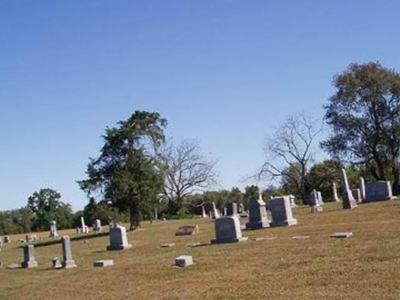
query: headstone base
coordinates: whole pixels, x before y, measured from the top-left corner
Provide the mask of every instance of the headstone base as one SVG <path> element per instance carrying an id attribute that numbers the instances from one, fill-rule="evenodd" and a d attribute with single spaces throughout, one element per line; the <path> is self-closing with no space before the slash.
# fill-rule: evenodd
<path id="1" fill-rule="evenodd" d="M 323 207 L 321 206 L 312 206 L 310 211 L 312 212 L 310 213 L 316 213 L 321 212 L 323 211 Z"/>
<path id="2" fill-rule="evenodd" d="M 290 219 L 292 220 L 288 220 L 281 222 L 276 222 L 278 223 L 272 222 L 270 224 L 271 227 L 288 226 L 297 225 L 297 219 Z"/>
<path id="3" fill-rule="evenodd" d="M 74 268 L 77 267 L 74 260 L 70 260 L 62 262 L 62 267 L 66 269 Z"/>
<path id="4" fill-rule="evenodd" d="M 248 230 L 252 230 L 266 228 L 270 227 L 270 223 L 267 221 L 262 221 L 264 222 L 248 223 L 247 223 L 245 228 Z"/>
<path id="5" fill-rule="evenodd" d="M 243 242 L 248 240 L 248 237 L 240 237 L 242 238 L 228 239 L 215 239 L 211 240 L 211 244 L 217 244 L 226 243 L 230 243 Z"/>
<path id="6" fill-rule="evenodd" d="M 22 268 L 33 268 L 38 266 L 38 265 L 37 261 L 30 261 L 26 262 L 22 262 L 21 264 Z"/>
<path id="7" fill-rule="evenodd" d="M 123 245 L 115 246 L 111 245 L 107 246 L 107 251 L 122 250 L 128 249 L 132 248 L 132 245 L 130 244 L 126 245 L 125 246 Z"/>

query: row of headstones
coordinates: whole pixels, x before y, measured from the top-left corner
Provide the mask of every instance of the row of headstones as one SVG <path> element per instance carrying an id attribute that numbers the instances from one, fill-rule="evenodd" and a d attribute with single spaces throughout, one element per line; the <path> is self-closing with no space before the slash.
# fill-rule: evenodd
<path id="1" fill-rule="evenodd" d="M 269 221 L 266 209 L 266 205 L 261 196 L 257 199 L 256 197 L 249 202 L 249 220 L 246 225 L 246 229 L 257 229 L 266 228 L 272 226 L 289 226 L 298 224 L 297 221 L 293 216 L 290 196 L 277 197 L 269 200 L 269 208 L 271 212 L 272 221 Z M 210 241 L 212 244 L 239 242 L 247 240 L 247 238 L 242 236 L 239 218 L 237 214 L 233 214 L 229 216 L 220 217 L 215 219 L 215 232 L 216 238 Z"/>
<path id="2" fill-rule="evenodd" d="M 58 237 L 59 235 L 57 229 L 56 222 L 57 221 L 54 220 L 50 221 L 50 238 Z M 89 233 L 89 227 L 86 225 L 83 217 L 81 217 L 81 227 L 77 227 L 77 233 L 85 233 L 85 234 Z M 101 233 L 103 229 L 102 228 L 101 220 L 97 219 L 96 219 L 93 225 L 93 231 L 96 233 Z"/>
<path id="3" fill-rule="evenodd" d="M 133 247 L 128 242 L 126 231 L 126 227 L 116 225 L 111 228 L 109 236 L 110 244 L 111 245 L 107 246 L 107 250 L 118 250 L 127 249 Z M 62 262 L 56 261 L 58 260 L 53 260 L 53 268 L 71 268 L 76 267 L 75 262 L 72 257 L 71 245 L 71 241 L 69 236 L 63 236 L 61 240 L 62 246 L 63 258 Z M 27 244 L 23 246 L 23 250 L 24 260 L 21 264 L 23 268 L 31 268 L 39 266 L 35 257 L 34 250 L 34 245 Z"/>
<path id="4" fill-rule="evenodd" d="M 351 189 L 350 187 L 345 169 L 342 169 L 341 172 L 343 184 L 343 201 L 339 198 L 336 184 L 334 181 L 332 184 L 333 191 L 333 195 L 335 202 L 342 202 L 343 209 L 351 209 L 357 207 L 357 203 L 365 203 L 393 199 L 393 196 L 390 181 L 377 181 L 369 183 L 365 183 L 364 177 L 360 177 L 360 189 Z M 319 191 L 313 190 L 310 195 L 309 200 L 309 204 L 311 208 L 311 213 L 322 211 L 322 205 L 324 204 L 321 193 Z"/>
<path id="5" fill-rule="evenodd" d="M 53 267 L 58 268 L 67 268 L 65 269 L 76 267 L 75 261 L 72 259 L 71 242 L 69 236 L 63 236 L 61 240 L 62 246 L 63 258 L 62 262 L 57 261 L 59 259 L 53 260 Z M 28 244 L 23 246 L 23 251 L 24 261 L 20 264 L 24 268 L 32 268 L 38 266 L 35 256 L 34 249 L 34 245 Z"/>
<path id="6" fill-rule="evenodd" d="M 222 215 L 221 213 L 216 207 L 215 203 L 213 201 L 212 204 L 212 210 L 210 213 L 210 217 L 214 219 L 216 219 L 222 216 L 227 216 L 238 215 L 238 214 L 247 216 L 248 217 L 250 213 L 250 209 L 251 203 L 252 201 L 254 203 L 259 201 L 260 200 L 264 203 L 264 207 L 266 207 L 265 203 L 262 199 L 262 196 L 260 192 L 258 200 L 257 198 L 250 200 L 249 205 L 249 210 L 245 212 L 244 206 L 241 202 L 239 205 L 236 202 L 228 203 L 226 207 L 224 207 Z M 291 208 L 296 207 L 295 198 L 293 195 L 284 196 L 284 197 L 288 197 L 290 205 Z M 206 215 L 203 206 L 203 217 L 207 216 Z M 278 197 L 271 197 L 270 200 L 274 199 L 275 198 L 280 198 Z"/>
<path id="7" fill-rule="evenodd" d="M 357 202 L 360 203 L 360 202 L 365 203 L 392 199 L 393 197 L 391 186 L 391 183 L 388 181 L 377 181 L 369 183 L 365 183 L 364 179 L 361 176 L 360 181 L 360 189 L 351 190 L 345 169 L 342 169 L 343 191 L 343 198 L 342 205 L 344 209 L 349 209 L 357 207 Z"/>

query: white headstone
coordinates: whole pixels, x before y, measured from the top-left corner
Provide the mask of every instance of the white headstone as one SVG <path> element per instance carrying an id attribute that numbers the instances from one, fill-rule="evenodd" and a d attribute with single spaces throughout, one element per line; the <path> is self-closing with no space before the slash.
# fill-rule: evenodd
<path id="1" fill-rule="evenodd" d="M 62 240 L 62 246 L 63 256 L 62 267 L 67 269 L 76 267 L 75 261 L 73 259 L 72 254 L 70 237 L 68 236 L 63 236 L 61 242 Z"/>
<path id="2" fill-rule="evenodd" d="M 56 222 L 57 221 L 54 220 L 50 221 L 50 238 L 58 237 L 59 236 L 57 231 Z"/>
<path id="3" fill-rule="evenodd" d="M 22 265 L 23 268 L 31 268 L 39 266 L 35 258 L 34 251 L 34 246 L 32 245 L 24 245 L 23 248 L 24 260 L 21 265 Z"/>
<path id="4" fill-rule="evenodd" d="M 333 193 L 334 201 L 336 202 L 340 202 L 340 200 L 338 196 L 336 183 L 334 181 L 332 184 L 333 189 Z"/>
<path id="5" fill-rule="evenodd" d="M 343 188 L 343 198 L 342 205 L 344 209 L 351 209 L 358 206 L 357 205 L 356 202 L 351 191 L 347 176 L 345 169 L 342 169 L 341 172 L 342 172 Z"/>
<path id="6" fill-rule="evenodd" d="M 272 218 L 272 222 L 269 224 L 272 226 L 288 226 L 295 225 L 297 224 L 297 220 L 293 218 L 292 209 L 290 203 L 289 196 L 281 196 L 283 197 L 278 197 L 274 198 L 269 201 L 269 208 L 271 212 Z"/>
<path id="7" fill-rule="evenodd" d="M 107 250 L 121 250 L 128 249 L 132 247 L 132 245 L 128 243 L 128 241 L 125 227 L 118 225 L 117 225 L 112 228 L 111 229 L 109 235 L 110 244 L 111 245 L 107 246 Z"/>

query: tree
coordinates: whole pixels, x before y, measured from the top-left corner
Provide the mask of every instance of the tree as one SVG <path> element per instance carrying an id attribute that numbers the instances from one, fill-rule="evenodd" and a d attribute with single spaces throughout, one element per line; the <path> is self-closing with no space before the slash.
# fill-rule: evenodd
<path id="1" fill-rule="evenodd" d="M 400 75 L 393 70 L 385 68 L 378 63 L 371 62 L 366 64 L 351 64 L 345 71 L 334 78 L 333 84 L 336 90 L 335 94 L 329 99 L 329 103 L 325 107 L 325 120 L 332 129 L 332 135 L 321 145 L 334 157 L 358 165 L 364 165 L 376 180 L 393 180 L 393 192 L 398 195 L 400 180 L 399 172 L 400 130 Z"/>
<path id="2" fill-rule="evenodd" d="M 254 198 L 258 198 L 259 196 L 259 191 L 260 193 L 259 187 L 255 185 L 250 185 L 252 186 L 246 186 L 245 189 L 244 197 L 247 203 L 248 204 L 250 200 L 252 200 Z"/>
<path id="3" fill-rule="evenodd" d="M 306 176 L 307 190 L 309 194 L 314 189 L 321 191 L 322 195 L 327 199 L 333 200 L 333 191 L 332 184 L 334 181 L 337 185 L 337 187 L 340 187 L 342 182 L 341 175 L 341 170 L 343 166 L 339 162 L 332 160 L 326 160 L 321 163 L 314 164 L 310 169 Z"/>
<path id="4" fill-rule="evenodd" d="M 32 194 L 28 199 L 27 206 L 34 215 L 33 228 L 35 230 L 42 230 L 49 229 L 49 222 L 54 219 L 57 223 L 58 228 L 62 229 L 71 227 L 73 219 L 73 215 L 72 210 L 70 205 L 65 203 L 61 201 L 61 194 L 54 190 L 47 188 L 38 191 Z"/>
<path id="5" fill-rule="evenodd" d="M 273 135 L 266 140 L 265 149 L 266 160 L 258 173 L 258 179 L 265 177 L 269 179 L 280 178 L 294 186 L 304 203 L 307 199 L 306 176 L 308 170 L 313 161 L 315 153 L 315 145 L 317 137 L 321 131 L 321 128 L 317 128 L 314 121 L 304 116 L 291 116 L 279 127 L 278 127 Z"/>
<path id="6" fill-rule="evenodd" d="M 87 179 L 78 182 L 81 188 L 88 193 L 88 197 L 98 195 L 102 200 L 109 201 L 122 211 L 129 211 L 130 217 L 130 229 L 134 229 L 140 226 L 141 210 L 147 207 L 148 203 L 154 201 L 162 191 L 164 179 L 164 174 L 158 158 L 158 150 L 164 142 L 164 132 L 167 122 L 156 112 L 136 111 L 125 121 L 120 121 L 117 127 L 107 128 L 100 156 L 96 159 L 90 159 L 87 169 Z"/>
<path id="7" fill-rule="evenodd" d="M 214 169 L 216 162 L 202 154 L 199 144 L 195 141 L 191 140 L 185 140 L 177 145 L 170 144 L 164 148 L 161 156 L 165 167 L 166 177 L 164 188 L 164 193 L 169 201 L 171 212 L 176 213 L 182 209 L 183 210 L 185 197 L 203 189 L 215 183 L 216 177 Z"/>

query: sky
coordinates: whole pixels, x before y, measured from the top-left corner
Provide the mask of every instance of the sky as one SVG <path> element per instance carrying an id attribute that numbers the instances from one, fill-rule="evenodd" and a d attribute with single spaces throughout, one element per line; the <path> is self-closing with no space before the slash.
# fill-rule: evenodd
<path id="1" fill-rule="evenodd" d="M 350 63 L 380 62 L 386 66 L 400 71 L 400 34 L 400 1 L 324 1 L 212 0 L 193 1 L 74 0 L 66 1 L 40 0 L 0 0 L 0 210 L 23 207 L 33 192 L 48 186 L 62 193 L 62 200 L 71 204 L 74 210 L 82 209 L 87 203 L 86 195 L 79 188 L 76 181 L 84 178 L 89 157 L 96 157 L 99 153 L 105 128 L 127 118 L 136 110 L 158 111 L 168 122 L 167 135 L 177 141 L 188 138 L 198 140 L 204 153 L 216 159 L 220 188 L 242 187 L 247 184 L 243 179 L 263 163 L 263 142 L 289 115 L 303 113 L 322 119 L 324 106 L 334 91 L 332 81 L 334 75 L 344 71 Z"/>

